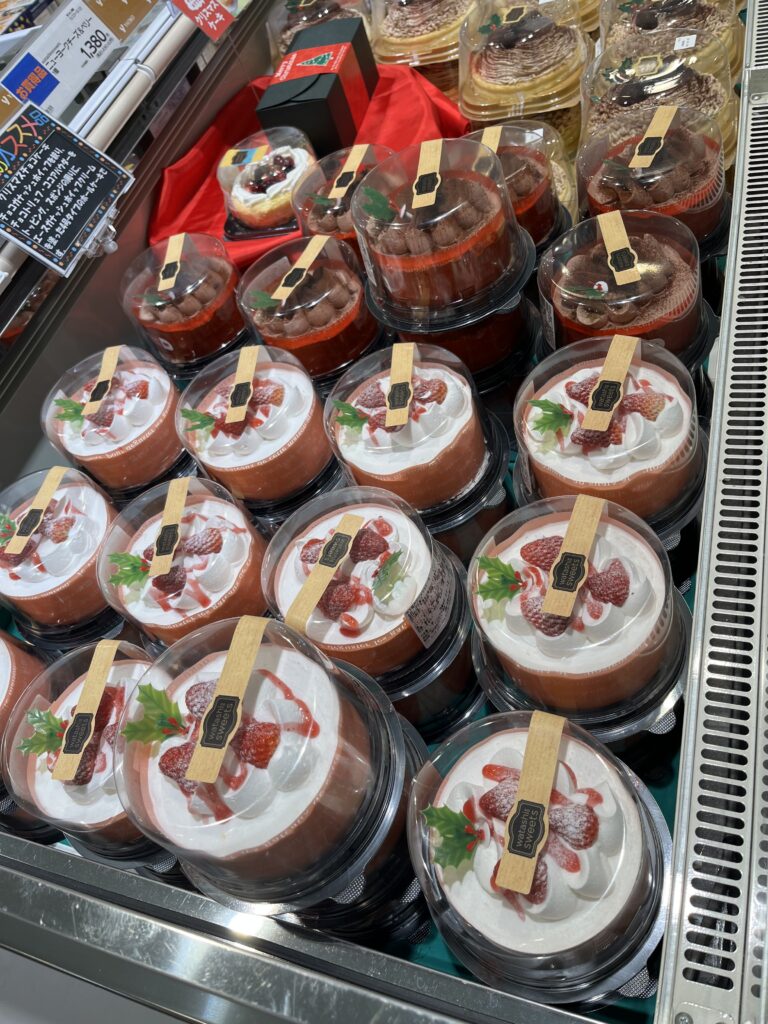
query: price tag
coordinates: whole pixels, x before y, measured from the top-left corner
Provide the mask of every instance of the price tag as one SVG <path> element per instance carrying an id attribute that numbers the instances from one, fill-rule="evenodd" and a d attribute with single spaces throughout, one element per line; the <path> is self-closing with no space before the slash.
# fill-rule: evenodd
<path id="1" fill-rule="evenodd" d="M 180 539 L 180 524 L 184 512 L 190 479 L 188 476 L 170 481 L 161 522 L 161 526 L 156 539 L 148 574 L 150 578 L 167 574 L 171 569 L 174 555 Z"/>
<path id="2" fill-rule="evenodd" d="M 675 41 L 674 48 L 675 51 L 687 50 L 692 48 L 696 45 L 697 39 L 696 35 L 686 35 L 677 37 Z"/>
<path id="3" fill-rule="evenodd" d="M 267 623 L 265 618 L 246 616 L 240 619 L 235 629 L 221 674 L 215 686 L 210 705 L 204 715 L 194 751 L 186 771 L 186 779 L 196 782 L 213 784 L 218 777 L 225 754 L 231 738 L 238 728 L 242 715 L 242 701 L 254 668 Z"/>
<path id="4" fill-rule="evenodd" d="M 55 780 L 63 782 L 73 781 L 77 772 L 85 749 L 93 736 L 96 716 L 119 645 L 119 640 L 102 640 L 98 644 L 94 652 L 78 702 L 63 738 L 61 751 L 52 774 Z"/>
<path id="5" fill-rule="evenodd" d="M 549 824 L 548 806 L 556 774 L 563 728 L 565 723 L 563 718 L 534 710 L 530 723 L 516 798 L 506 822 L 504 847 L 496 877 L 496 884 L 501 888 L 526 895 L 531 892 L 538 858 L 548 838 Z"/>
<path id="6" fill-rule="evenodd" d="M 594 387 L 590 393 L 587 410 L 582 423 L 582 428 L 586 430 L 605 431 L 609 429 L 614 411 L 623 397 L 624 382 L 637 349 L 638 338 L 616 334 L 612 340 L 605 360 Z"/>
<path id="7" fill-rule="evenodd" d="M 110 31 L 121 41 L 127 38 L 138 26 L 154 5 L 155 0 L 84 0 L 87 6 Z"/>
<path id="8" fill-rule="evenodd" d="M 560 551 L 550 570 L 549 585 L 542 604 L 543 613 L 567 618 L 571 615 L 579 592 L 588 575 L 588 560 L 592 550 L 604 507 L 604 500 L 581 494 L 576 499 Z"/>
<path id="9" fill-rule="evenodd" d="M 66 277 L 70 275 L 86 250 L 87 244 L 102 231 L 115 204 L 133 182 L 133 178 L 112 160 L 35 106 L 29 105 L 0 131 L 0 236 L 21 247 L 36 259 Z"/>
<path id="10" fill-rule="evenodd" d="M 386 397 L 386 404 L 385 427 L 406 426 L 409 416 L 409 411 L 413 396 L 412 375 L 413 369 L 414 343 L 395 343 L 392 348 L 389 388 Z"/>
<path id="11" fill-rule="evenodd" d="M 250 401 L 253 393 L 253 379 L 259 355 L 263 350 L 263 346 L 249 345 L 240 350 L 235 376 L 235 380 L 229 396 L 225 423 L 232 423 L 241 422 L 245 419 Z"/>
<path id="12" fill-rule="evenodd" d="M 14 534 L 3 549 L 5 555 L 20 555 L 24 550 L 30 537 L 37 531 L 45 513 L 67 471 L 66 467 L 57 466 L 50 469 L 46 475 L 40 488 L 16 526 Z"/>
<path id="13" fill-rule="evenodd" d="M 442 139 L 424 142 L 421 144 L 417 175 L 412 187 L 413 194 L 412 209 L 430 208 L 434 205 L 441 182 L 440 167 L 442 151 Z"/>
<path id="14" fill-rule="evenodd" d="M 285 623 L 303 634 L 310 616 L 332 579 L 338 567 L 347 555 L 356 536 L 364 522 L 363 517 L 347 513 L 343 516 L 329 541 L 325 544 L 315 565 L 285 615 Z"/>

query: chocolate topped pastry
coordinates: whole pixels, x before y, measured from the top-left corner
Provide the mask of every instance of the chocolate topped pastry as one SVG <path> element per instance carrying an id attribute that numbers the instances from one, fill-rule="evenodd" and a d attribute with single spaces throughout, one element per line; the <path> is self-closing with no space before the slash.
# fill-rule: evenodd
<path id="1" fill-rule="evenodd" d="M 346 0 L 342 2 L 335 0 L 287 0 L 270 20 L 270 27 L 279 55 L 284 56 L 290 48 L 295 36 L 300 30 L 328 21 L 363 16 L 354 0 Z"/>
<path id="2" fill-rule="evenodd" d="M 472 0 L 398 0 L 392 0 L 387 5 L 385 15 L 381 24 L 382 35 L 401 38 L 427 36 L 432 33 L 437 33 L 445 27 L 463 17 L 470 5 Z"/>
<path id="3" fill-rule="evenodd" d="M 506 19 L 489 33 L 485 47 L 476 54 L 473 64 L 473 72 L 480 78 L 492 84 L 512 84 L 520 80 L 539 75 L 559 65 L 573 53 L 578 43 L 578 31 L 570 26 L 557 24 L 538 10 L 523 11 L 519 8 L 508 12 Z"/>
<path id="4" fill-rule="evenodd" d="M 653 174 L 648 176 L 646 168 L 631 168 L 630 163 L 635 154 L 636 144 L 626 142 L 606 159 L 590 183 L 590 194 L 598 205 L 607 208 L 643 209 L 670 203 L 677 197 L 683 197 L 698 189 L 711 178 L 716 157 L 701 137 L 682 128 L 669 133 L 653 161 Z"/>
<path id="5" fill-rule="evenodd" d="M 177 277 L 173 287 L 161 292 L 151 288 L 144 293 L 138 312 L 139 319 L 146 323 L 179 324 L 200 314 L 204 307 L 213 302 L 230 281 L 231 269 L 228 263 L 222 259 L 201 257 L 197 259 L 190 259 Z"/>
<path id="6" fill-rule="evenodd" d="M 270 337 L 300 338 L 315 330 L 325 330 L 346 317 L 359 300 L 361 291 L 361 284 L 347 268 L 342 266 L 317 266 L 309 269 L 301 282 L 283 303 L 276 302 L 267 308 L 257 308 L 258 297 L 253 299 L 252 312 L 255 325 Z M 277 288 L 281 279 L 280 274 L 273 281 L 273 290 Z"/>

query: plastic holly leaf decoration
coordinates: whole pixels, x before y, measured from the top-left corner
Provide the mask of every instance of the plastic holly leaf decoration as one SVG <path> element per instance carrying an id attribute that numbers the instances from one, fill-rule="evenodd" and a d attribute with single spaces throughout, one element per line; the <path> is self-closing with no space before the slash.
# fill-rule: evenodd
<path id="1" fill-rule="evenodd" d="M 13 536 L 14 536 L 16 528 L 16 524 L 10 517 L 5 514 L 0 513 L 0 548 L 5 547 Z"/>
<path id="2" fill-rule="evenodd" d="M 404 569 L 400 561 L 403 551 L 396 551 L 390 555 L 379 570 L 373 584 L 373 591 L 376 598 L 386 604 L 391 599 L 395 585 L 404 577 Z"/>
<path id="3" fill-rule="evenodd" d="M 569 412 L 559 404 L 546 399 L 537 400 L 532 398 L 528 404 L 539 410 L 541 414 L 533 424 L 534 429 L 541 433 L 567 431 L 571 424 L 574 415 Z"/>
<path id="4" fill-rule="evenodd" d="M 280 302 L 264 291 L 260 290 L 253 290 L 248 295 L 246 300 L 250 308 L 260 310 L 274 309 L 280 305 Z"/>
<path id="5" fill-rule="evenodd" d="M 486 580 L 478 585 L 477 593 L 481 598 L 496 602 L 503 602 L 517 595 L 522 588 L 522 578 L 519 572 L 510 565 L 497 557 L 481 556 L 478 561 L 478 568 L 486 574 Z"/>
<path id="6" fill-rule="evenodd" d="M 488 23 L 480 26 L 478 30 L 480 34 L 488 35 L 496 28 L 500 27 L 502 23 L 499 14 L 493 14 L 490 18 Z"/>
<path id="7" fill-rule="evenodd" d="M 458 868 L 466 861 L 472 858 L 475 847 L 484 837 L 483 831 L 476 829 L 470 819 L 462 812 L 456 812 L 447 807 L 437 807 L 429 806 L 422 812 L 429 827 L 435 830 L 440 838 L 440 842 L 433 845 L 433 856 L 436 863 L 443 868 L 451 867 Z"/>
<path id="8" fill-rule="evenodd" d="M 109 578 L 109 583 L 114 586 L 131 586 L 143 583 L 148 575 L 150 564 L 141 556 L 128 553 L 115 553 L 109 556 L 109 560 L 118 570 Z"/>
<path id="9" fill-rule="evenodd" d="M 349 403 L 338 400 L 334 400 L 333 404 L 337 410 L 336 422 L 341 426 L 359 432 L 368 421 L 368 417 Z"/>
<path id="10" fill-rule="evenodd" d="M 372 188 L 368 186 L 363 186 L 362 190 L 366 200 L 363 205 L 363 209 L 365 213 L 377 220 L 390 223 L 395 219 L 395 212 L 386 196 L 378 190 Z"/>
<path id="11" fill-rule="evenodd" d="M 142 718 L 134 722 L 129 722 L 122 731 L 127 741 L 147 743 L 164 740 L 171 736 L 186 734 L 185 719 L 177 703 L 171 700 L 164 690 L 158 690 L 148 683 L 139 685 L 137 699 L 144 711 Z"/>
<path id="12" fill-rule="evenodd" d="M 66 728 L 67 722 L 58 718 L 49 710 L 43 711 L 36 708 L 27 712 L 26 721 L 33 727 L 34 731 L 32 735 L 24 739 L 19 746 L 19 750 L 26 755 L 33 754 L 37 756 L 58 751 L 61 746 Z"/>
<path id="13" fill-rule="evenodd" d="M 54 403 L 58 408 L 55 418 L 58 420 L 78 424 L 82 423 L 84 418 L 83 414 L 84 404 L 66 398 L 64 399 L 55 399 Z"/>
<path id="14" fill-rule="evenodd" d="M 318 194 L 313 194 L 309 196 L 315 206 L 317 206 L 330 209 L 336 205 L 337 201 L 327 196 L 323 196 Z"/>
<path id="15" fill-rule="evenodd" d="M 185 427 L 188 432 L 199 430 L 212 430 L 216 422 L 214 417 L 210 414 L 201 412 L 197 410 L 189 408 L 182 408 L 181 413 L 182 417 L 185 421 Z"/>

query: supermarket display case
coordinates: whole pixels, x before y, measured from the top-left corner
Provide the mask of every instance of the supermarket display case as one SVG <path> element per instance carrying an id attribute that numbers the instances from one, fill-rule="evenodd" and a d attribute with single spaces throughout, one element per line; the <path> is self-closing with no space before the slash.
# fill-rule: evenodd
<path id="1" fill-rule="evenodd" d="M 278 919 L 253 915 L 245 905 L 223 907 L 170 876 L 170 857 L 138 872 L 120 870 L 62 849 L 0 833 L 0 946 L 182 1019 L 208 1022 L 386 1020 L 388 1024 L 434 1024 L 457 1021 L 526 1024 L 650 1022 L 657 1024 L 733 1024 L 768 1020 L 766 921 L 768 878 L 768 638 L 768 592 L 763 584 L 768 538 L 768 300 L 765 174 L 768 168 L 768 0 L 749 0 L 733 213 L 715 388 L 685 715 L 680 747 L 651 786 L 673 827 L 670 920 L 660 958 L 660 982 L 656 996 L 638 997 L 584 1016 L 503 993 L 471 980 L 433 940 L 380 951 L 329 938 L 288 915 Z M 113 69 L 71 123 L 121 161 L 132 155 L 137 180 L 115 220 L 118 250 L 105 259 L 85 261 L 68 280 L 57 282 L 0 363 L 0 429 L 15 442 L 0 449 L 0 480 L 52 463 L 53 451 L 39 441 L 38 410 L 49 388 L 67 368 L 104 346 L 103 324 L 122 318 L 117 297 L 121 274 L 144 247 L 152 200 L 162 169 L 184 152 L 235 89 L 269 65 L 265 3 L 255 0 L 217 48 L 163 8 L 170 21 L 140 59 L 118 70 L 124 77 L 98 99 Z M 0 250 L 0 334 L 44 284 L 44 269 L 6 249 Z M 158 46 L 164 49 L 157 71 L 142 71 Z M 120 319 L 120 327 L 130 339 L 130 323 Z M 174 107 L 173 131 L 164 120 Z"/>

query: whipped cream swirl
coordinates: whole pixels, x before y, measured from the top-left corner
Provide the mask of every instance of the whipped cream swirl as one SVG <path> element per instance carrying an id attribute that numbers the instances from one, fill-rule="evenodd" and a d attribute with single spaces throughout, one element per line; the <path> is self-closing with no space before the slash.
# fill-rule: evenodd
<path id="1" fill-rule="evenodd" d="M 557 432 L 541 428 L 542 414 L 540 408 L 528 405 L 524 423 L 527 449 L 532 460 L 572 481 L 600 484 L 614 484 L 624 481 L 639 472 L 658 469 L 685 448 L 690 437 L 692 424 L 692 404 L 674 377 L 646 364 L 628 374 L 624 386 L 624 400 L 614 416 L 611 442 L 606 448 L 578 442 L 587 405 L 572 394 L 583 384 L 586 396 L 587 382 L 595 382 L 600 364 L 573 370 L 536 394 L 536 401 L 549 401 L 563 411 L 563 426 Z M 644 401 L 650 406 L 642 412 Z"/>
<path id="2" fill-rule="evenodd" d="M 469 750 L 448 773 L 433 803 L 470 817 L 477 841 L 470 859 L 459 866 L 436 869 L 447 898 L 462 917 L 494 943 L 506 949 L 543 955 L 553 954 L 591 941 L 609 928 L 629 903 L 640 880 L 644 856 L 639 816 L 632 799 L 615 770 L 595 752 L 581 742 L 564 736 L 553 790 L 559 795 L 550 804 L 550 836 L 538 862 L 533 888 L 527 897 L 499 889 L 494 880 L 503 847 L 505 819 L 514 801 L 527 735 L 524 730 L 510 730 L 498 733 Z M 433 849 L 441 841 L 433 832 Z"/>

